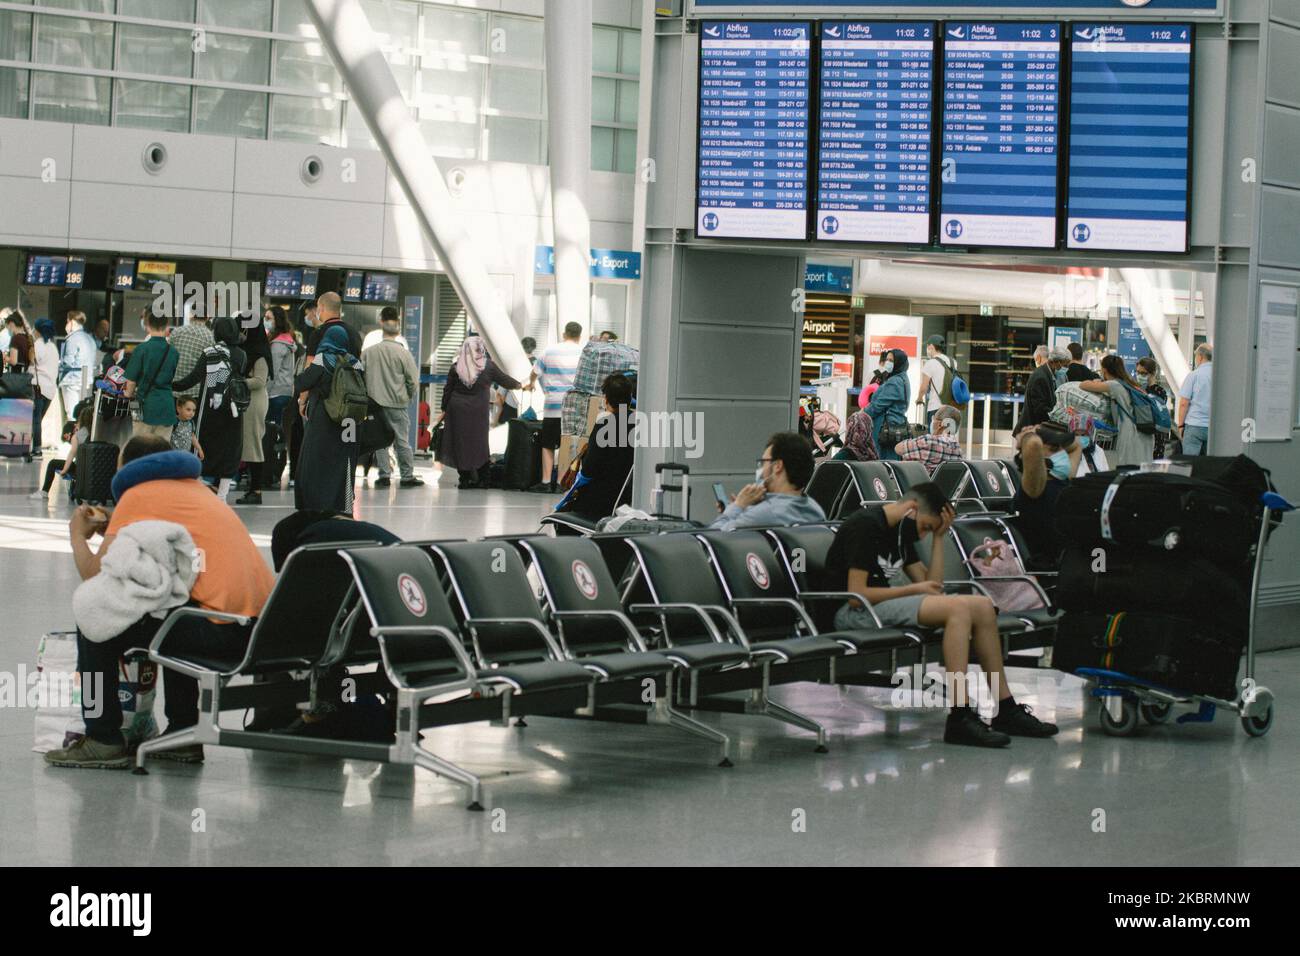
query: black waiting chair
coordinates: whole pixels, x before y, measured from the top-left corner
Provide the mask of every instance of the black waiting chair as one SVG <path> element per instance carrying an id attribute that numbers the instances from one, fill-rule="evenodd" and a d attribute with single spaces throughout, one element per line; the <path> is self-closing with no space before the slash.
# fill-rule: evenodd
<path id="1" fill-rule="evenodd" d="M 867 505 L 877 505 L 901 499 L 901 491 L 889 466 L 884 461 L 849 462 L 851 480 L 844 493 L 835 517 L 845 516 Z"/>
<path id="2" fill-rule="evenodd" d="M 891 460 L 884 462 L 892 474 L 901 493 L 905 494 L 914 486 L 932 481 L 929 471 L 922 462 L 911 460 Z"/>
<path id="3" fill-rule="evenodd" d="M 805 494 L 819 505 L 826 516 L 830 517 L 835 514 L 841 498 L 850 480 L 849 463 L 846 461 L 824 460 L 817 463 L 812 476 L 805 489 Z"/>
<path id="4" fill-rule="evenodd" d="M 556 511 L 543 517 L 540 522 L 542 529 L 551 528 L 557 536 L 589 536 L 596 533 L 598 522 L 573 513 Z M 632 493 L 632 469 L 629 469 L 615 504 L 615 512 L 620 505 L 630 504 Z"/>
<path id="5" fill-rule="evenodd" d="M 1011 512 L 1016 491 L 1015 483 L 1004 463 L 998 460 L 973 460 L 967 462 L 971 482 L 980 500 L 983 501 L 989 512 Z"/>
<path id="6" fill-rule="evenodd" d="M 948 499 L 954 501 L 961 499 L 980 497 L 973 483 L 967 461 L 947 461 L 940 463 L 933 474 L 932 479 Z"/>

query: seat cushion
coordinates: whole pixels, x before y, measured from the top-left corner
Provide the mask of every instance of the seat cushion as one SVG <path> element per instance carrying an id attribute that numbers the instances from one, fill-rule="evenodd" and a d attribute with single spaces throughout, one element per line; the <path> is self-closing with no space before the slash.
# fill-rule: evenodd
<path id="1" fill-rule="evenodd" d="M 743 663 L 749 661 L 749 653 L 742 647 L 729 643 L 702 642 L 676 645 L 661 649 L 657 651 L 674 664 L 692 669 L 715 669 Z"/>
<path id="2" fill-rule="evenodd" d="M 595 678 L 595 674 L 580 664 L 571 662 L 542 661 L 482 670 L 478 672 L 478 680 L 486 682 L 508 681 L 518 685 L 520 691 L 525 693 L 589 685 Z"/>
<path id="3" fill-rule="evenodd" d="M 918 637 L 895 628 L 882 628 L 861 630 L 824 632 L 820 636 L 833 641 L 850 644 L 859 652 L 887 649 L 917 647 Z"/>
<path id="4" fill-rule="evenodd" d="M 1027 627 L 1025 620 L 1022 619 L 1022 615 L 1016 612 L 1009 612 L 1005 613 L 999 613 L 997 619 L 997 625 L 999 632 L 1012 632 L 1025 630 Z"/>
<path id="5" fill-rule="evenodd" d="M 588 669 L 593 670 L 604 679 L 616 680 L 663 674 L 673 669 L 673 663 L 660 653 L 652 652 L 637 653 L 627 652 L 582 657 L 577 662 Z"/>
<path id="6" fill-rule="evenodd" d="M 1059 609 L 1049 608 L 1036 608 L 1025 610 L 1008 612 L 1012 615 L 1030 623 L 1034 629 L 1046 629 L 1055 627 L 1059 622 L 1062 613 Z"/>
<path id="7" fill-rule="evenodd" d="M 757 657 L 774 657 L 792 662 L 827 658 L 844 655 L 845 649 L 841 644 L 824 636 L 810 636 L 752 643 L 750 647 L 752 654 Z"/>

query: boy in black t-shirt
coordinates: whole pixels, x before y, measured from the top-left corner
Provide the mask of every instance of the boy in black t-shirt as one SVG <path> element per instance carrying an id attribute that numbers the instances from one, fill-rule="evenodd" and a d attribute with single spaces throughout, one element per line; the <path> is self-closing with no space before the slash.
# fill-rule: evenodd
<path id="1" fill-rule="evenodd" d="M 991 747 L 1007 746 L 1011 735 L 1042 737 L 1056 734 L 1057 726 L 1037 720 L 1025 705 L 1016 704 L 1004 677 L 996 607 L 987 596 L 944 594 L 944 539 L 955 517 L 952 506 L 936 484 L 929 482 L 915 485 L 902 500 L 859 510 L 843 523 L 827 556 L 828 587 L 860 595 L 871 607 L 849 601 L 836 613 L 835 627 L 846 630 L 874 628 L 877 620 L 886 627 L 943 627 L 943 663 L 956 693 L 945 729 L 944 742 Z M 972 649 L 998 698 L 998 710 L 990 728 L 961 695 Z M 928 566 L 918 558 L 916 546 L 922 534 L 931 536 L 931 560 Z M 891 587 L 891 580 L 905 575 L 912 583 Z"/>

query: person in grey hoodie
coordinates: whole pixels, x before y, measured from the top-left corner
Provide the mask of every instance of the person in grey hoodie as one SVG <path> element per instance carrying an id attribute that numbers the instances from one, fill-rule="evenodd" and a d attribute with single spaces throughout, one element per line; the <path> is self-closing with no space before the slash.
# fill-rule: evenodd
<path id="1" fill-rule="evenodd" d="M 824 522 L 826 517 L 820 505 L 805 495 L 804 490 L 813 473 L 814 465 L 811 444 L 797 432 L 783 432 L 772 435 L 756 465 L 755 482 L 744 487 L 711 525 L 710 529 L 727 530 L 749 527 L 782 527 L 791 525 Z"/>
<path id="2" fill-rule="evenodd" d="M 400 337 L 400 319 L 396 308 L 386 306 L 381 313 L 382 340 L 363 351 L 368 396 L 380 409 L 383 416 L 395 433 L 394 445 L 400 473 L 400 486 L 405 488 L 423 486 L 423 480 L 414 474 L 414 459 L 409 437 L 410 425 L 409 409 L 416 396 L 419 386 L 419 370 L 411 353 Z M 385 488 L 391 484 L 392 462 L 388 448 L 383 448 L 375 454 L 380 474 L 375 483 L 375 488 Z"/>

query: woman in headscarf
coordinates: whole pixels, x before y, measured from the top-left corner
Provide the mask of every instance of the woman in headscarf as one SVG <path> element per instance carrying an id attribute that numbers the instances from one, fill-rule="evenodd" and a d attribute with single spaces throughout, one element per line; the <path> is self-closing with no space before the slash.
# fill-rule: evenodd
<path id="1" fill-rule="evenodd" d="M 843 460 L 874 461 L 880 458 L 874 439 L 874 423 L 870 415 L 865 411 L 858 411 L 849 417 L 846 428 L 845 447 L 834 456 L 834 460 Z"/>
<path id="2" fill-rule="evenodd" d="M 233 377 L 243 377 L 248 358 L 239 346 L 241 328 L 234 318 L 222 317 L 215 320 L 212 327 L 214 344 L 205 350 L 189 374 L 172 382 L 173 390 L 179 392 L 202 383 L 200 393 L 197 432 L 203 455 L 203 479 L 216 486 L 218 496 L 224 501 L 238 469 L 242 450 L 242 423 L 228 392 L 228 385 Z"/>
<path id="3" fill-rule="evenodd" d="M 324 407 L 324 401 L 329 396 L 335 371 L 341 365 L 359 363 L 358 357 L 351 352 L 351 345 L 346 327 L 340 324 L 325 330 L 311 363 L 295 378 L 294 393 L 309 392 L 304 433 L 295 486 L 295 506 L 298 510 L 329 511 L 350 515 L 353 511 L 355 473 L 359 450 L 354 427 L 345 435 L 344 426 L 332 420 Z"/>
<path id="4" fill-rule="evenodd" d="M 519 389 L 522 385 L 499 369 L 489 356 L 483 339 L 473 332 L 466 337 L 450 372 L 442 395 L 441 410 L 446 423 L 441 449 L 441 461 L 444 467 L 456 468 L 459 473 L 459 488 L 482 487 L 487 476 L 480 474 L 489 461 L 488 435 L 491 386 L 495 384 L 507 389 Z"/>
<path id="5" fill-rule="evenodd" d="M 246 467 L 249 480 L 247 493 L 236 500 L 237 504 L 257 505 L 262 503 L 260 492 L 264 458 L 263 441 L 269 404 L 268 382 L 273 362 L 270 343 L 262 320 L 253 311 L 239 315 L 242 332 L 242 345 L 247 357 L 246 379 L 251 399 L 249 407 L 242 417 L 242 460 Z"/>
<path id="6" fill-rule="evenodd" d="M 907 416 L 910 405 L 910 384 L 907 377 L 908 357 L 901 349 L 890 349 L 882 367 L 886 375 L 866 410 L 874 422 L 873 438 L 882 460 L 900 460 L 894 449 L 896 443 L 909 437 L 908 432 Z"/>

